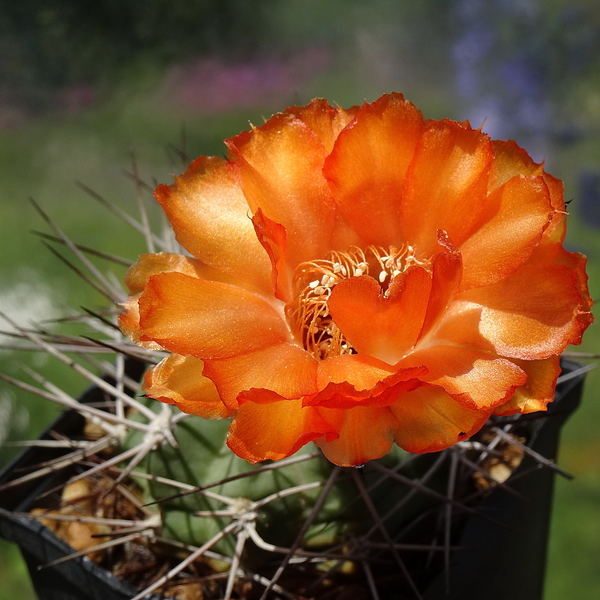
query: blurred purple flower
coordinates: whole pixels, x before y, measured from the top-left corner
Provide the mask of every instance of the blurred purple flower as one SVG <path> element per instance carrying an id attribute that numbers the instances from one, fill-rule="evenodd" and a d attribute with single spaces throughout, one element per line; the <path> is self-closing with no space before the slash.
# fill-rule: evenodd
<path id="1" fill-rule="evenodd" d="M 58 93 L 57 100 L 58 109 L 72 113 L 88 107 L 95 103 L 97 96 L 94 88 L 90 85 L 78 85 L 65 88 Z"/>
<path id="2" fill-rule="evenodd" d="M 330 63 L 330 54 L 324 48 L 310 47 L 288 60 L 273 58 L 263 58 L 243 63 L 228 63 L 216 57 L 199 59 L 193 62 L 173 68 L 166 78 L 165 85 L 171 92 L 176 101 L 185 107 L 200 112 L 210 114 L 251 107 L 288 98 L 319 73 L 326 69 Z"/>

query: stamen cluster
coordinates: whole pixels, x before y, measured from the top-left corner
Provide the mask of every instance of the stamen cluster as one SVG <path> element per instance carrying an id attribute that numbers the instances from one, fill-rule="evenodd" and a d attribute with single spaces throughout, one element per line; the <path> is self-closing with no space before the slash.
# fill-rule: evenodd
<path id="1" fill-rule="evenodd" d="M 355 247 L 345 252 L 331 251 L 325 259 L 302 263 L 298 266 L 294 279 L 294 289 L 298 291 L 295 299 L 286 305 L 286 315 L 294 333 L 302 346 L 316 358 L 322 360 L 329 357 L 357 353 L 333 321 L 329 312 L 328 301 L 336 284 L 345 279 L 372 274 L 380 284 L 383 296 L 387 298 L 390 283 L 400 274 L 413 265 L 427 266 L 430 261 L 417 259 L 413 246 L 405 245 L 399 249 L 392 246 L 387 249 L 370 245 L 365 250 Z"/>

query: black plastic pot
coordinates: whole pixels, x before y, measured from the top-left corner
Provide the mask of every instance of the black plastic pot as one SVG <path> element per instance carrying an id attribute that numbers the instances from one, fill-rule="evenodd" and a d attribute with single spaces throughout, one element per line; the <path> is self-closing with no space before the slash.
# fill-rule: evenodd
<path id="1" fill-rule="evenodd" d="M 28 568 L 32 582 L 39 600 L 128 600 L 136 595 L 136 589 L 87 558 L 79 558 L 56 565 L 50 568 L 40 569 L 41 566 L 72 553 L 73 549 L 38 521 L 12 513 L 27 513 L 40 495 L 65 481 L 73 474 L 72 470 L 66 469 L 51 475 L 31 481 L 14 488 L 9 488 L 0 494 L 0 536 L 9 541 L 18 544 Z M 19 455 L 0 474 L 0 485 L 15 478 L 30 466 L 59 457 L 69 450 L 29 448 Z M 56 439 L 49 434 L 53 432 L 69 436 L 80 433 L 84 425 L 85 418 L 76 411 L 68 410 L 61 414 L 40 437 L 40 439 Z M 106 394 L 96 386 L 90 386 L 78 400 L 82 403 L 103 403 Z M 139 361 L 127 358 L 125 370 L 128 376 L 137 381 L 141 378 L 145 365 Z M 147 600 L 158 600 L 158 595 L 147 596 Z"/>
<path id="2" fill-rule="evenodd" d="M 536 459 L 528 455 L 507 483 L 521 498 L 498 488 L 481 501 L 477 514 L 468 519 L 458 545 L 461 549 L 454 553 L 447 586 L 445 573 L 439 576 L 424 595 L 422 600 L 542 600 L 545 577 L 548 540 L 556 472 L 548 467 L 536 468 L 540 466 Z M 557 386 L 554 403 L 550 403 L 548 413 L 519 416 L 520 421 L 531 420 L 532 433 L 528 446 L 543 457 L 555 461 L 557 454 L 561 429 L 569 417 L 578 408 L 582 396 L 585 373 L 581 373 Z M 562 359 L 563 375 L 574 372 L 582 366 L 578 362 Z M 487 517 L 494 519 L 500 526 Z"/>
<path id="3" fill-rule="evenodd" d="M 460 548 L 453 555 L 449 576 L 443 573 L 436 577 L 423 595 L 423 600 L 542 600 L 549 529 L 555 472 L 548 467 L 540 468 L 535 458 L 527 456 L 507 483 L 520 497 L 508 493 L 498 486 L 477 505 L 477 514 L 468 517 L 458 544 Z M 30 572 L 39 600 L 126 600 L 137 594 L 133 588 L 86 558 L 74 559 L 40 571 L 38 567 L 72 552 L 71 548 L 40 523 L 11 513 L 27 511 L 36 497 L 68 476 L 64 473 L 49 476 L 45 479 L 5 491 L 0 498 L 0 536 L 19 545 Z M 581 373 L 558 386 L 554 401 L 543 415 L 522 415 L 517 418 L 529 428 L 528 447 L 552 461 L 556 458 L 561 428 L 580 403 L 585 374 Z M 0 474 L 0 484 L 15 478 L 15 471 L 38 462 L 40 449 L 28 449 Z M 83 417 L 69 410 L 61 416 L 41 438 L 47 437 L 50 430 L 69 434 L 82 429 Z M 82 395 L 81 402 L 98 402 L 103 392 L 92 386 Z M 576 371 L 581 365 L 573 361 L 563 360 L 563 375 Z M 139 363 L 129 363 L 132 377 L 141 375 Z M 43 459 L 51 458 L 45 449 Z M 159 597 L 148 595 L 147 600 Z"/>

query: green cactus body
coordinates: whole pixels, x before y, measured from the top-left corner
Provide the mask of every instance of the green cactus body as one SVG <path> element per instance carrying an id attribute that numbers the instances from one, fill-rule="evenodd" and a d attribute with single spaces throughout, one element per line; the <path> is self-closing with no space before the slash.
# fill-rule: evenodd
<path id="1" fill-rule="evenodd" d="M 229 421 L 208 421 L 191 416 L 179 422 L 173 431 L 178 447 L 164 443 L 147 455 L 141 468 L 154 479 L 142 482 L 148 502 L 157 502 L 162 515 L 163 535 L 177 541 L 199 547 L 210 541 L 232 522 L 232 514 L 222 514 L 227 505 L 218 499 L 204 495 L 203 490 L 217 494 L 237 503 L 238 517 L 255 502 L 277 495 L 282 496 L 260 506 L 255 515 L 256 531 L 265 544 L 287 549 L 294 544 L 307 519 L 311 518 L 311 523 L 304 533 L 299 547 L 307 552 L 329 549 L 341 556 L 347 549 L 347 544 L 372 530 L 374 523 L 356 484 L 355 475 L 359 475 L 378 515 L 390 515 L 385 520 L 386 530 L 391 538 L 438 501 L 431 497 L 427 501 L 410 486 L 387 475 L 379 473 L 370 466 L 365 469 L 339 469 L 324 458 L 316 446 L 308 444 L 297 453 L 293 464 L 265 462 L 254 466 L 232 454 L 225 444 Z M 431 468 L 438 455 L 411 456 L 395 446 L 391 454 L 376 462 L 389 469 L 405 464 L 398 472 L 399 477 L 416 481 Z M 273 555 L 250 541 L 245 548 L 243 559 L 245 565 L 254 568 L 272 559 Z M 211 547 L 225 556 L 233 556 L 235 549 L 235 536 L 228 535 Z M 315 516 L 312 512 L 324 485 L 336 468 L 340 472 Z M 177 494 L 178 490 L 163 480 L 169 480 L 198 488 L 195 493 Z M 132 433 L 123 441 L 123 451 L 134 447 L 141 442 L 141 433 Z M 443 491 L 446 479 L 441 476 L 438 482 L 428 480 L 428 486 Z M 149 401 L 148 407 L 159 407 L 158 403 Z M 261 471 L 261 467 L 271 464 L 272 468 Z M 385 541 L 379 532 L 375 537 Z"/>

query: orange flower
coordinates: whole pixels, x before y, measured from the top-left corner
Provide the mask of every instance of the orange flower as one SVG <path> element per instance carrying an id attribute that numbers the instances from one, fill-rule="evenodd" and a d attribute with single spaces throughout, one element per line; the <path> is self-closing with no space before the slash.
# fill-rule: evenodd
<path id="1" fill-rule="evenodd" d="M 147 373 L 143 387 L 149 396 L 208 419 L 233 417 L 227 443 L 236 454 L 252 462 L 287 457 L 311 440 L 337 465 L 358 465 L 386 454 L 394 443 L 413 453 L 438 451 L 474 434 L 491 415 L 544 410 L 553 397 L 561 353 L 568 344 L 578 343 L 591 318 L 583 256 L 564 251 L 565 215 L 562 186 L 513 142 L 494 141 L 465 122 L 424 120 L 419 110 L 397 93 L 371 103 L 343 111 L 320 99 L 274 116 L 263 125 L 228 140 L 229 159 L 198 157 L 172 186 L 160 185 L 155 193 L 188 256 L 164 253 L 143 255 L 126 276 L 132 294 L 119 324 L 139 344 L 170 351 L 170 355 Z"/>

